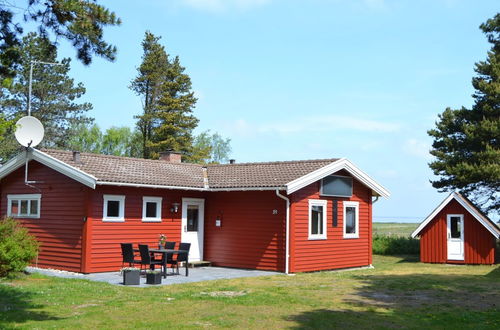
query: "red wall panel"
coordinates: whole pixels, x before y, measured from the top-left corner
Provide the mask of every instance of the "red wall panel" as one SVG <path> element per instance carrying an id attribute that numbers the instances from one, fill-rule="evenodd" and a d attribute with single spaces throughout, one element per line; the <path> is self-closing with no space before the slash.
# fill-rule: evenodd
<path id="1" fill-rule="evenodd" d="M 86 187 L 75 181 L 35 161 L 30 161 L 29 166 L 29 181 L 39 181 L 35 185 L 38 189 L 32 188 L 24 184 L 24 166 L 10 174 L 1 181 L 1 196 L 0 211 L 2 216 L 7 215 L 7 194 L 41 194 L 41 215 L 39 219 L 21 219 L 22 223 L 34 235 L 41 244 L 37 263 L 37 267 L 50 268 L 81 272 L 82 227 L 84 223 Z"/>
<path id="2" fill-rule="evenodd" d="M 205 230 L 205 259 L 211 261 L 214 265 L 230 267 L 284 271 L 285 228 L 286 204 L 284 200 L 277 197 L 274 191 L 254 191 L 252 192 L 213 192 L 208 194 L 206 207 Z M 215 226 L 216 217 L 220 217 L 222 222 L 220 227 Z M 277 210 L 277 214 L 273 214 L 273 210 Z"/>
<path id="3" fill-rule="evenodd" d="M 312 271 L 355 267 L 371 265 L 371 240 L 372 222 L 371 215 L 372 199 L 371 189 L 353 179 L 353 194 L 351 198 L 330 197 L 320 196 L 320 182 L 316 182 L 292 194 L 291 199 L 291 226 L 292 230 L 290 272 Z M 316 199 L 327 200 L 327 240 L 309 240 L 308 236 L 309 226 L 309 199 Z M 359 201 L 359 238 L 343 238 L 343 201 Z M 338 200 L 337 212 L 338 222 L 336 227 L 332 227 L 333 207 L 333 200 Z M 335 174 L 350 176 L 347 172 L 341 171 Z"/>
<path id="4" fill-rule="evenodd" d="M 442 209 L 429 223 L 422 231 L 420 238 L 421 261 L 431 263 L 455 263 L 478 264 L 494 264 L 495 240 L 492 234 L 485 228 L 464 208 L 455 200 L 452 200 L 449 204 Z M 464 261 L 447 260 L 447 214 L 464 214 Z"/>
<path id="5" fill-rule="evenodd" d="M 133 243 L 136 249 L 138 244 L 147 244 L 153 247 L 157 246 L 160 234 L 165 234 L 168 241 L 181 242 L 181 221 L 182 211 L 180 205 L 178 212 L 173 214 L 170 210 L 173 203 L 182 204 L 182 197 L 203 198 L 203 193 L 197 192 L 156 189 L 125 187 L 97 186 L 96 190 L 91 193 L 89 208 L 89 220 L 92 228 L 87 230 L 90 235 L 88 242 L 89 248 L 86 256 L 88 267 L 86 272 L 99 272 L 120 270 L 122 262 L 120 243 Z M 125 195 L 125 222 L 103 222 L 103 194 L 120 195 Z M 143 196 L 162 197 L 162 222 L 142 222 L 142 216 Z"/>

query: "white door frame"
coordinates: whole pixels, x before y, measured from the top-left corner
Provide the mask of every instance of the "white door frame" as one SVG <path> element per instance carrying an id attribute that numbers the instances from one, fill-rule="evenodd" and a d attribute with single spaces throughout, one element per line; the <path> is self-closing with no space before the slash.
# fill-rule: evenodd
<path id="1" fill-rule="evenodd" d="M 195 204 L 199 206 L 198 237 L 198 241 L 200 256 L 199 255 L 200 261 L 203 260 L 204 244 L 204 205 L 205 199 L 201 198 L 182 198 L 182 213 L 181 242 L 185 240 L 185 235 L 187 231 L 187 208 L 188 204 Z"/>
<path id="2" fill-rule="evenodd" d="M 464 260 L 464 215 L 462 214 L 447 214 L 447 259 L 450 260 Z M 461 223 L 460 227 L 461 231 L 460 239 L 456 238 L 451 238 L 451 218 L 455 218 L 456 217 L 460 218 Z M 460 243 L 460 245 L 461 255 L 454 254 L 450 254 L 450 249 L 449 247 L 450 243 Z"/>

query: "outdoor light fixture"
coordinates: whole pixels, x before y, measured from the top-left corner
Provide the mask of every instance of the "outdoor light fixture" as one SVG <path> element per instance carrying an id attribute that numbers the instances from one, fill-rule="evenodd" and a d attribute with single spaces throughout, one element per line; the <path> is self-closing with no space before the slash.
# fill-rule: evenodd
<path id="1" fill-rule="evenodd" d="M 179 208 L 179 203 L 172 203 L 172 206 L 170 210 L 173 213 L 177 213 Z"/>

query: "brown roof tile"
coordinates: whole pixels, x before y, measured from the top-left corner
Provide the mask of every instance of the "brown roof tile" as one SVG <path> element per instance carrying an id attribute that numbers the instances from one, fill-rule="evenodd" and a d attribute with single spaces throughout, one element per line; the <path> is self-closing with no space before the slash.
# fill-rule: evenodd
<path id="1" fill-rule="evenodd" d="M 73 160 L 73 155 L 71 151 L 44 149 L 43 152 L 61 161 L 95 177 L 101 182 L 110 182 L 168 186 L 198 188 L 204 188 L 204 170 L 202 165 L 185 163 L 170 163 L 165 161 L 103 155 L 88 153 L 81 153 L 81 162 L 76 164 Z M 207 171 L 208 187 L 214 189 L 282 187 L 287 183 L 334 162 L 339 159 L 322 159 L 316 160 L 250 163 L 246 163 L 211 165 L 206 166 Z"/>
<path id="2" fill-rule="evenodd" d="M 111 182 L 169 186 L 199 188 L 203 188 L 203 173 L 202 166 L 194 164 L 188 164 L 182 163 L 178 164 L 157 160 L 151 160 L 86 153 L 81 153 L 81 162 L 76 164 L 73 160 L 73 155 L 71 151 L 51 150 L 42 150 L 42 151 L 55 158 L 97 178 L 98 181 L 105 182 Z"/>
<path id="3" fill-rule="evenodd" d="M 325 166 L 337 160 L 338 159 L 323 159 L 319 160 L 293 161 L 258 163 L 224 164 L 218 165 L 211 165 L 207 167 L 210 188 L 220 189 L 223 188 L 278 187 L 284 186 L 287 183 Z"/>

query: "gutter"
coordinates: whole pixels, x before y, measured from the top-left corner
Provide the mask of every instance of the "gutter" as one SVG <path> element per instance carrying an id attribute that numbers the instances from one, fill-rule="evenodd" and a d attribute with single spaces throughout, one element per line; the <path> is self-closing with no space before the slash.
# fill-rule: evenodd
<path id="1" fill-rule="evenodd" d="M 289 198 L 285 196 L 280 194 L 279 189 L 276 189 L 276 195 L 280 198 L 286 201 L 286 230 L 285 251 L 285 272 L 288 276 L 289 272 L 289 243 L 290 237 L 289 233 L 290 223 L 290 202 Z"/>

